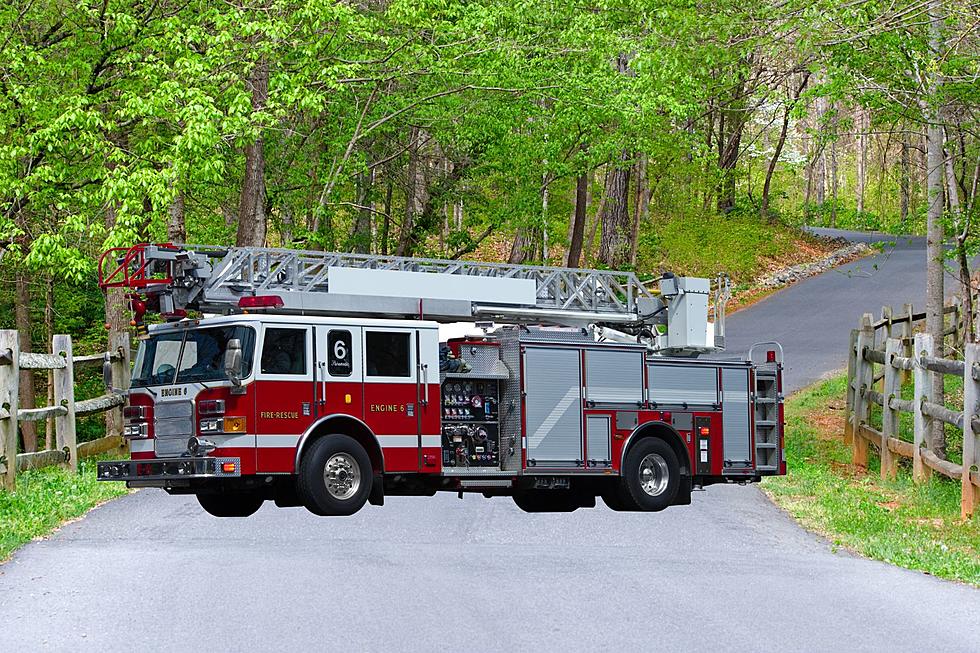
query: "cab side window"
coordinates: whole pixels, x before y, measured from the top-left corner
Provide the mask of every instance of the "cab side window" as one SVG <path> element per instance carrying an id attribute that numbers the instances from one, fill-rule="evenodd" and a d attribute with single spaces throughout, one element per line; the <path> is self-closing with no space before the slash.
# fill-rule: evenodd
<path id="1" fill-rule="evenodd" d="M 397 332 L 366 331 L 366 376 L 405 377 L 411 377 L 411 351 L 410 346 L 411 340 L 410 333 Z"/>
<path id="2" fill-rule="evenodd" d="M 307 374 L 306 350 L 306 341 L 307 331 L 303 329 L 281 328 L 266 328 L 261 359 L 261 373 L 266 374 L 293 375 L 303 375 Z"/>

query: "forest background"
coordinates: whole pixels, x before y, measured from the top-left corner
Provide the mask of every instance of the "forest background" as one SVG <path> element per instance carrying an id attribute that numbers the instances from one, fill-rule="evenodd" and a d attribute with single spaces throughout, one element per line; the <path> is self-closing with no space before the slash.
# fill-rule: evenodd
<path id="1" fill-rule="evenodd" d="M 104 295 L 95 282 L 95 261 L 103 249 L 142 241 L 245 245 L 632 269 L 649 276 L 664 268 L 707 276 L 725 272 L 741 283 L 758 275 L 771 259 L 788 260 L 824 246 L 799 231 L 803 224 L 928 234 L 927 274 L 931 329 L 940 329 L 944 276 L 969 291 L 980 168 L 980 3 L 963 0 L 700 0 L 605 0 L 558 2 L 542 0 L 253 0 L 11 0 L 0 9 L 0 327 L 20 330 L 22 351 L 45 351 L 53 333 L 72 333 L 78 352 L 104 350 L 108 333 L 126 330 L 129 319 L 121 292 Z M 45 377 L 23 372 L 21 408 L 29 408 L 49 390 Z M 21 450 L 45 449 L 44 435 L 25 422 Z M 956 245 L 944 255 L 944 238 Z"/>

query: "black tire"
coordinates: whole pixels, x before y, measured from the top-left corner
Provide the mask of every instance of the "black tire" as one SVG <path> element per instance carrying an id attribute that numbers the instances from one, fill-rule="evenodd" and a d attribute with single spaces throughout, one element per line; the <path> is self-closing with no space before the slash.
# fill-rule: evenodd
<path id="1" fill-rule="evenodd" d="M 247 517 L 257 512 L 262 505 L 264 500 L 252 493 L 201 493 L 196 495 L 199 503 L 206 512 L 215 517 Z"/>
<path id="2" fill-rule="evenodd" d="M 331 434 L 316 440 L 304 454 L 300 465 L 296 489 L 302 503 L 310 512 L 322 516 L 347 516 L 356 513 L 365 503 L 370 495 L 373 483 L 373 472 L 369 458 L 363 447 L 347 435 Z"/>
<path id="3" fill-rule="evenodd" d="M 514 503 L 523 511 L 529 513 L 540 513 L 571 512 L 577 510 L 580 506 L 580 501 L 571 491 L 563 490 L 523 490 L 515 492 L 513 496 Z"/>
<path id="4" fill-rule="evenodd" d="M 623 468 L 620 484 L 620 496 L 627 505 L 631 502 L 636 504 L 638 511 L 660 511 L 673 504 L 680 484 L 680 470 L 676 454 L 668 443 L 658 438 L 644 438 L 638 442 L 629 450 Z"/>

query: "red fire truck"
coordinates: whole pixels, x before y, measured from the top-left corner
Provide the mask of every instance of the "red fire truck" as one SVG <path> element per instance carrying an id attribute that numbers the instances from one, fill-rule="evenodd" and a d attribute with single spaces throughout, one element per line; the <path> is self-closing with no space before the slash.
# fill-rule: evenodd
<path id="1" fill-rule="evenodd" d="M 437 490 L 509 497 L 527 512 L 566 511 L 595 506 L 597 495 L 614 511 L 654 511 L 691 502 L 691 489 L 722 482 L 751 482 L 783 472 L 782 350 L 777 343 L 756 345 L 743 360 L 700 356 L 723 350 L 726 283 L 664 275 L 653 293 L 633 273 L 259 248 L 219 248 L 147 244 L 105 252 L 98 267 L 102 287 L 127 287 L 139 340 L 124 417 L 132 459 L 98 463 L 98 479 L 195 495 L 205 511 L 217 516 L 249 516 L 269 499 L 279 506 L 304 506 L 317 515 L 351 515 L 367 502 L 382 506 L 386 495 L 433 495 Z M 448 324 L 470 323 L 467 335 L 439 338 Z M 144 326 L 146 313 L 159 314 L 161 323 Z"/>

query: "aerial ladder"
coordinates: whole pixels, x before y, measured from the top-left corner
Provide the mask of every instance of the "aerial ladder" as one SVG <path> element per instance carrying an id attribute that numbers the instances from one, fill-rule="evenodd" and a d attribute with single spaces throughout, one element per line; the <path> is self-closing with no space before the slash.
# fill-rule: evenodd
<path id="1" fill-rule="evenodd" d="M 730 293 L 727 277 L 719 276 L 712 291 L 710 280 L 666 274 L 657 279 L 659 292 L 651 291 L 633 272 L 296 250 L 281 248 L 235 247 L 223 248 L 165 243 L 108 249 L 100 258 L 98 268 L 99 286 L 126 288 L 139 331 L 146 311 L 157 312 L 166 320 L 183 320 L 189 310 L 222 314 L 246 311 L 263 311 L 289 314 L 427 319 L 444 323 L 474 321 L 549 325 L 590 329 L 597 339 L 646 344 L 652 352 L 676 356 L 692 356 L 724 349 L 724 310 Z M 713 296 L 713 321 L 709 321 L 709 295 Z"/>

